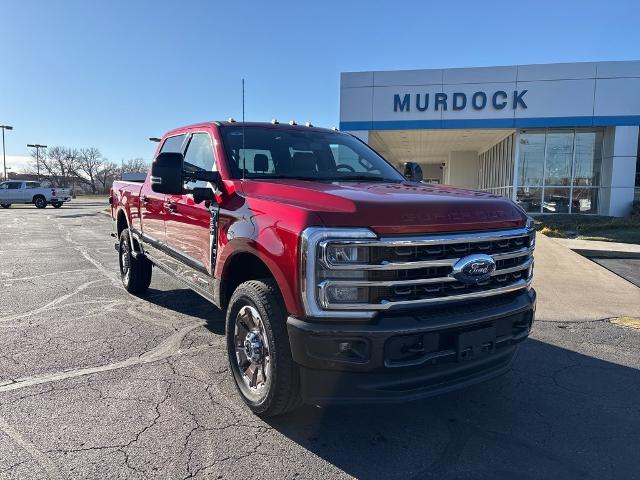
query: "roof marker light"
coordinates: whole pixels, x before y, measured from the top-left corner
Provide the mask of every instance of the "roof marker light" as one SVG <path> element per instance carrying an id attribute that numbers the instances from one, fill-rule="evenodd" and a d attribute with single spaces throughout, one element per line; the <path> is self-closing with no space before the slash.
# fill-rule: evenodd
<path id="1" fill-rule="evenodd" d="M 296 121 L 294 120 L 290 120 L 289 123 L 289 125 L 293 125 L 291 126 L 297 125 Z"/>
<path id="2" fill-rule="evenodd" d="M 311 122 L 306 122 L 305 125 L 307 127 L 313 127 L 313 123 L 312 125 Z"/>
<path id="3" fill-rule="evenodd" d="M 236 123 L 236 121 L 233 117 L 229 117 L 228 122 L 232 123 Z"/>
<path id="4" fill-rule="evenodd" d="M 271 123 L 275 125 L 279 124 L 279 121 L 275 118 L 274 117 L 271 121 Z"/>

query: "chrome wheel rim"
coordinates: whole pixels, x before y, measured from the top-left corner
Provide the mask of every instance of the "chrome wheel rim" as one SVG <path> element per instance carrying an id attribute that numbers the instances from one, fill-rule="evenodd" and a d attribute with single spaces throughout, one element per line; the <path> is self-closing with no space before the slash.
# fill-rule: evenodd
<path id="1" fill-rule="evenodd" d="M 245 305 L 239 311 L 235 319 L 234 340 L 236 365 L 244 384 L 252 394 L 262 394 L 270 379 L 270 352 L 264 324 L 257 309 L 249 305 Z"/>
<path id="2" fill-rule="evenodd" d="M 120 269 L 122 277 L 125 283 L 128 283 L 129 279 L 130 269 L 130 259 L 128 247 L 127 243 L 124 240 L 120 245 Z"/>

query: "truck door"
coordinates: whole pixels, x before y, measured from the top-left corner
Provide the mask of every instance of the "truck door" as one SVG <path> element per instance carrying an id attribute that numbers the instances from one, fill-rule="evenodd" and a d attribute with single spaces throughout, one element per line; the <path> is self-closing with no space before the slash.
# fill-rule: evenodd
<path id="1" fill-rule="evenodd" d="M 166 243 L 165 223 L 167 212 L 166 195 L 152 191 L 150 184 L 149 174 L 140 192 L 140 208 L 141 224 L 143 239 L 151 256 L 156 258 L 160 258 L 160 251 L 164 250 Z M 159 153 L 168 152 L 182 153 L 186 135 L 182 134 L 174 136 L 167 137 L 162 146 Z"/>
<path id="2" fill-rule="evenodd" d="M 202 283 L 208 282 L 208 276 L 212 274 L 212 250 L 217 246 L 210 243 L 216 239 L 215 230 L 217 226 L 217 204 L 207 202 L 195 203 L 192 195 L 167 195 L 166 201 L 167 207 L 166 227 L 167 245 L 172 254 L 192 269 L 208 275 L 203 276 L 197 275 L 193 280 Z M 185 169 L 207 170 L 211 171 L 216 169 L 211 136 L 206 132 L 193 132 L 189 138 L 184 160 Z M 185 182 L 185 189 L 191 189 L 196 187 L 211 188 L 207 182 Z"/>
<path id="3" fill-rule="evenodd" d="M 22 199 L 25 195 L 24 196 L 23 182 L 10 181 L 7 188 L 6 195 L 8 199 L 7 203 L 19 203 L 23 201 Z M 28 200 L 24 200 L 25 202 Z"/>
<path id="4" fill-rule="evenodd" d="M 36 182 L 25 182 L 20 190 L 19 189 L 20 195 L 20 201 L 27 202 L 32 202 L 33 198 L 37 192 L 35 191 L 41 186 Z"/>

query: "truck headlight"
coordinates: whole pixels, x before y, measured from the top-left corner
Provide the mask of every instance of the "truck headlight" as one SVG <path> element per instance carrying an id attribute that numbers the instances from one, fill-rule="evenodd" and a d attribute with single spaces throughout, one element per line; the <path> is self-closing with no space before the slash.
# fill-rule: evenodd
<path id="1" fill-rule="evenodd" d="M 370 247 L 358 245 L 358 242 L 366 243 L 378 238 L 373 231 L 365 228 L 333 228 L 311 227 L 302 232 L 300 246 L 300 282 L 302 301 L 307 315 L 313 317 L 371 318 L 375 312 L 367 311 L 352 311 L 324 310 L 324 303 L 341 304 L 367 303 L 368 288 L 356 286 L 345 287 L 331 284 L 331 280 L 365 280 L 367 273 L 362 266 L 370 262 Z"/>
<path id="2" fill-rule="evenodd" d="M 365 264 L 369 263 L 369 253 L 370 249 L 367 247 L 360 247 L 356 246 L 335 244 L 330 243 L 325 246 L 325 260 L 331 265 L 360 264 Z"/>

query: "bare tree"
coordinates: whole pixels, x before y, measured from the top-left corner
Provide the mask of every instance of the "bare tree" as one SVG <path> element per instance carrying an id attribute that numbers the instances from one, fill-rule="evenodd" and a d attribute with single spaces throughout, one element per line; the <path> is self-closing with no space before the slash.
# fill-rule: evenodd
<path id="1" fill-rule="evenodd" d="M 66 186 L 68 173 L 66 168 L 69 149 L 61 146 L 55 146 L 48 149 L 46 153 L 40 160 L 40 166 L 48 177 L 53 186 L 60 187 Z M 32 156 L 36 155 L 32 152 Z"/>
<path id="2" fill-rule="evenodd" d="M 148 163 L 142 158 L 138 157 L 122 162 L 122 173 L 146 173 L 149 167 Z"/>
<path id="3" fill-rule="evenodd" d="M 87 176 L 93 194 L 97 193 L 96 176 L 103 166 L 104 160 L 99 150 L 93 146 L 89 148 L 84 148 L 79 150 L 78 169 Z"/>
<path id="4" fill-rule="evenodd" d="M 99 185 L 102 192 L 105 193 L 109 190 L 114 180 L 118 177 L 119 171 L 118 167 L 114 162 L 110 162 L 105 159 L 101 167 L 96 174 L 96 179 Z"/>

